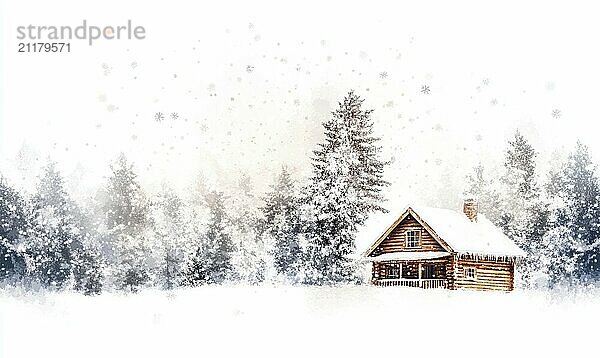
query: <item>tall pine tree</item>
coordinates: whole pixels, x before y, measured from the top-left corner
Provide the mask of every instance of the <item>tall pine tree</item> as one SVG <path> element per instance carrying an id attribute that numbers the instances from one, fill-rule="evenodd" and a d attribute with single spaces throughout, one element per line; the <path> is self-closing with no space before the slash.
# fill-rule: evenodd
<path id="1" fill-rule="evenodd" d="M 259 209 L 259 201 L 255 196 L 251 178 L 246 174 L 242 174 L 239 180 L 238 185 L 233 195 L 230 195 L 227 201 L 227 207 L 230 225 L 230 231 L 233 244 L 236 248 L 232 262 L 235 268 L 237 278 L 242 281 L 252 284 L 256 284 L 265 280 L 266 264 L 267 257 L 263 237 L 258 233 L 259 220 L 262 213 Z"/>
<path id="2" fill-rule="evenodd" d="M 282 275 L 288 282 L 297 282 L 299 266 L 301 259 L 301 251 L 299 239 L 300 229 L 300 225 L 297 196 L 295 192 L 294 183 L 288 170 L 283 166 L 276 180 L 275 184 L 271 186 L 271 191 L 263 198 L 264 204 L 261 208 L 263 215 L 260 224 L 260 231 L 266 242 L 273 260 L 273 265 L 277 273 Z"/>
<path id="3" fill-rule="evenodd" d="M 169 187 L 164 184 L 162 190 L 152 208 L 154 231 L 157 241 L 156 246 L 158 266 L 157 284 L 166 289 L 171 289 L 177 286 L 181 280 L 183 267 L 185 230 L 182 210 L 183 202 L 175 192 Z"/>
<path id="4" fill-rule="evenodd" d="M 526 251 L 527 255 L 522 264 L 519 271 L 521 284 L 527 286 L 537 285 L 544 278 L 538 277 L 542 267 L 544 237 L 549 228 L 549 210 L 541 195 L 541 189 L 538 183 L 535 161 L 537 154 L 532 145 L 517 130 L 513 139 L 509 141 L 505 156 L 504 171 L 501 180 L 502 211 L 499 224 L 503 229 L 504 233 L 518 245 Z"/>
<path id="5" fill-rule="evenodd" d="M 232 255 L 235 249 L 227 227 L 228 221 L 225 209 L 225 197 L 222 193 L 215 191 L 211 191 L 206 194 L 205 198 L 206 204 L 210 211 L 210 220 L 206 231 L 202 236 L 197 239 L 196 247 L 189 260 L 185 273 L 184 284 L 190 286 L 196 286 L 206 284 L 222 283 L 233 278 L 234 268 L 232 264 Z"/>
<path id="6" fill-rule="evenodd" d="M 556 230 L 563 234 L 557 237 L 561 241 L 559 247 L 562 251 L 562 255 L 573 258 L 575 264 L 572 272 L 564 272 L 566 281 L 584 282 L 597 281 L 600 277 L 600 189 L 594 166 L 586 146 L 578 142 L 574 151 L 569 157 L 562 173 L 553 178 L 560 183 L 552 186 L 557 197 L 561 199 L 563 205 L 557 209 Z"/>
<path id="7" fill-rule="evenodd" d="M 49 162 L 45 167 L 32 202 L 33 215 L 32 220 L 32 228 L 28 248 L 28 254 L 32 260 L 37 278 L 45 285 L 60 288 L 64 286 L 71 277 L 73 266 L 73 246 L 80 242 L 80 229 L 76 222 L 77 207 L 70 199 L 64 188 L 64 181 L 53 162 Z"/>
<path id="8" fill-rule="evenodd" d="M 479 210 L 485 215 L 519 246 L 526 251 L 527 256 L 519 266 L 518 284 L 525 286 L 544 285 L 545 278 L 541 276 L 545 242 L 544 238 L 549 228 L 549 220 L 550 212 L 537 180 L 536 163 L 536 153 L 533 147 L 524 136 L 517 131 L 513 138 L 509 140 L 500 177 L 487 177 L 482 164 L 475 167 L 473 173 L 467 177 L 468 188 L 465 192 L 465 196 L 475 199 L 479 205 Z"/>
<path id="9" fill-rule="evenodd" d="M 150 275 L 148 262 L 149 256 L 149 250 L 146 237 L 149 226 L 149 204 L 143 191 L 137 180 L 137 176 L 133 170 L 133 166 L 122 153 L 111 167 L 112 173 L 108 180 L 106 188 L 102 193 L 101 203 L 103 220 L 113 251 L 109 261 L 112 279 L 114 283 L 118 288 L 135 292 L 149 281 Z"/>
<path id="10" fill-rule="evenodd" d="M 325 140 L 314 153 L 312 164 L 313 172 L 304 200 L 306 213 L 307 244 L 304 251 L 304 282 L 312 284 L 326 284 L 356 280 L 355 263 L 351 257 L 355 250 L 355 234 L 359 225 L 363 224 L 371 212 L 385 210 L 380 206 L 383 201 L 382 188 L 389 184 L 383 178 L 383 173 L 386 163 L 379 158 L 380 148 L 377 144 L 378 138 L 373 136 L 372 110 L 362 110 L 363 100 L 351 91 L 339 105 L 338 109 L 323 124 L 325 131 Z"/>

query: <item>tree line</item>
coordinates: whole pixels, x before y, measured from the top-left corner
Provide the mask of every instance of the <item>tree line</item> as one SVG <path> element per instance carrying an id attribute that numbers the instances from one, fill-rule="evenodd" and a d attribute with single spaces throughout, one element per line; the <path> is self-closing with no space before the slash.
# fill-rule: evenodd
<path id="1" fill-rule="evenodd" d="M 312 172 L 308 179 L 299 184 L 284 166 L 266 194 L 257 197 L 247 176 L 242 176 L 236 189 L 225 192 L 208 187 L 202 183 L 183 198 L 165 183 L 157 194 L 147 195 L 141 187 L 133 164 L 122 154 L 112 163 L 106 180 L 93 198 L 84 204 L 75 202 L 65 188 L 65 180 L 52 161 L 45 166 L 32 196 L 21 193 L 0 176 L 0 282 L 28 287 L 77 290 L 91 295 L 106 290 L 136 291 L 145 287 L 173 288 L 209 284 L 279 282 L 290 284 L 324 285 L 360 283 L 359 265 L 354 258 L 356 233 L 372 213 L 385 212 L 383 189 L 390 184 L 384 180 L 384 170 L 388 162 L 382 160 L 379 139 L 373 135 L 372 111 L 363 109 L 363 99 L 350 91 L 323 124 L 324 138 L 312 153 Z M 534 288 L 596 284 L 600 278 L 600 190 L 596 173 L 587 148 L 580 142 L 566 160 L 556 162 L 548 173 L 539 174 L 537 152 L 524 136 L 517 132 L 507 145 L 501 170 L 493 171 L 478 164 L 467 178 L 464 196 L 478 200 L 480 210 L 529 255 L 519 264 L 518 284 Z"/>
<path id="2" fill-rule="evenodd" d="M 508 143 L 504 155 L 504 162 L 500 171 L 491 172 L 478 164 L 468 178 L 468 187 L 465 194 L 476 199 L 482 212 L 528 254 L 518 267 L 520 285 L 525 287 L 542 288 L 568 287 L 597 284 L 600 278 L 600 189 L 597 175 L 587 147 L 579 141 L 566 159 L 554 158 L 547 173 L 540 173 L 537 164 L 537 153 L 529 141 L 518 130 Z"/>
<path id="3" fill-rule="evenodd" d="M 165 184 L 157 195 L 148 196 L 142 189 L 132 163 L 122 153 L 110 166 L 110 175 L 93 199 L 85 205 L 77 204 L 65 190 L 65 181 L 54 163 L 48 162 L 39 179 L 35 194 L 29 197 L 12 188 L 6 179 L 0 179 L 0 281 L 32 287 L 39 286 L 52 289 L 71 288 L 91 295 L 112 289 L 134 292 L 144 287 L 159 287 L 170 289 L 177 287 L 241 282 L 255 284 L 268 280 L 281 282 L 317 285 L 360 282 L 356 263 L 351 256 L 355 250 L 355 233 L 371 213 L 383 210 L 381 189 L 389 184 L 382 178 L 386 162 L 381 160 L 378 139 L 373 134 L 372 111 L 362 109 L 363 99 L 350 91 L 323 125 L 325 137 L 312 154 L 312 175 L 303 185 L 295 181 L 284 166 L 267 193 L 261 197 L 256 197 L 246 176 L 242 176 L 237 189 L 229 193 L 201 186 L 191 196 L 183 198 Z"/>

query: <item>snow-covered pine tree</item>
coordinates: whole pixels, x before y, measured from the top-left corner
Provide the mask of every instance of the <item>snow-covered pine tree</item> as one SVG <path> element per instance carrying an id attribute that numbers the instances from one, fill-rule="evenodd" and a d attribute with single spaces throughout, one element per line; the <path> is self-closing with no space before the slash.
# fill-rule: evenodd
<path id="1" fill-rule="evenodd" d="M 100 294 L 103 287 L 105 260 L 100 249 L 100 237 L 97 226 L 97 221 L 90 210 L 83 207 L 77 206 L 74 214 L 78 230 L 77 234 L 78 240 L 73 241 L 72 253 L 73 289 L 82 292 L 87 295 Z"/>
<path id="2" fill-rule="evenodd" d="M 265 280 L 266 263 L 267 259 L 266 250 L 262 237 L 258 232 L 259 219 L 262 213 L 259 209 L 259 201 L 255 196 L 252 182 L 250 178 L 246 173 L 242 173 L 238 182 L 238 186 L 233 194 L 228 197 L 227 204 L 229 214 L 230 232 L 233 244 L 236 249 L 232 258 L 232 263 L 235 268 L 235 276 L 240 280 L 252 284 L 256 284 Z"/>
<path id="3" fill-rule="evenodd" d="M 355 251 L 355 234 L 359 225 L 363 224 L 371 212 L 385 210 L 380 206 L 384 199 L 381 191 L 384 186 L 389 185 L 383 178 L 383 173 L 386 163 L 379 158 L 381 148 L 377 145 L 378 139 L 373 134 L 372 110 L 362 110 L 363 100 L 351 90 L 338 107 L 323 124 L 325 131 L 325 139 L 314 153 L 312 160 L 313 172 L 304 200 L 307 238 L 307 244 L 304 250 L 304 282 L 312 284 L 323 284 L 352 281 L 357 279 L 355 273 L 355 261 L 350 257 Z"/>
<path id="4" fill-rule="evenodd" d="M 263 199 L 264 204 L 261 208 L 263 216 L 260 222 L 260 226 L 259 230 L 267 245 L 276 272 L 284 277 L 286 281 L 294 283 L 298 280 L 298 267 L 302 254 L 299 241 L 300 225 L 298 206 L 298 197 L 295 191 L 294 183 L 289 172 L 285 165 L 278 176 L 274 185 L 271 185 L 271 190 Z"/>
<path id="5" fill-rule="evenodd" d="M 568 230 L 567 224 L 565 221 L 566 208 L 561 205 L 552 205 L 550 206 L 549 229 L 543 237 L 543 254 L 541 257 L 542 271 L 548 280 L 548 288 L 554 288 L 576 284 L 576 269 L 580 254 L 576 249 L 578 244 L 573 236 Z"/>
<path id="6" fill-rule="evenodd" d="M 161 192 L 153 206 L 152 211 L 154 229 L 156 240 L 157 267 L 158 266 L 157 284 L 166 289 L 171 289 L 177 286 L 181 279 L 183 269 L 184 251 L 185 228 L 182 213 L 183 202 L 171 187 L 163 185 Z"/>
<path id="7" fill-rule="evenodd" d="M 500 179 L 501 185 L 500 193 L 501 197 L 501 215 L 498 223 L 502 228 L 505 234 L 526 251 L 527 255 L 519 269 L 521 284 L 528 286 L 535 285 L 537 281 L 542 281 L 541 277 L 536 277 L 537 273 L 541 272 L 541 266 L 543 251 L 543 237 L 549 229 L 548 225 L 549 214 L 548 205 L 542 200 L 541 193 L 537 178 L 535 158 L 537 154 L 526 138 L 517 131 L 513 139 L 509 141 L 505 156 L 504 169 L 503 174 Z"/>
<path id="8" fill-rule="evenodd" d="M 149 223 L 149 204 L 133 170 L 133 165 L 128 162 L 124 154 L 121 154 L 116 161 L 110 167 L 112 172 L 101 198 L 102 216 L 106 231 L 105 235 L 109 237 L 113 252 L 109 260 L 112 279 L 117 288 L 134 292 L 149 281 L 150 277 L 148 261 L 149 255 L 148 244 L 145 237 L 148 233 Z"/>
<path id="9" fill-rule="evenodd" d="M 597 281 L 600 277 L 600 189 L 594 166 L 591 160 L 587 147 L 578 141 L 574 152 L 569 157 L 562 174 L 562 189 L 558 194 L 562 199 L 565 205 L 558 213 L 558 226 L 562 228 L 565 235 L 561 238 L 566 242 L 562 245 L 564 253 L 573 256 L 576 260 L 576 266 L 574 272 L 574 278 L 583 282 Z"/>
<path id="10" fill-rule="evenodd" d="M 5 179 L 0 176 L 0 281 L 9 280 L 15 280 L 19 279 L 25 274 L 26 270 L 25 260 L 18 247 L 28 230 L 27 213 L 26 204 L 18 192 L 8 185 Z"/>
<path id="11" fill-rule="evenodd" d="M 234 269 L 232 262 L 232 255 L 235 249 L 229 233 L 228 225 L 228 221 L 225 210 L 225 203 L 226 199 L 223 193 L 215 191 L 208 191 L 205 197 L 205 201 L 210 211 L 210 218 L 206 232 L 197 239 L 196 247 L 188 261 L 185 273 L 185 277 L 183 283 L 188 286 L 196 286 L 205 284 L 222 283 L 233 278 Z"/>
<path id="12" fill-rule="evenodd" d="M 32 270 L 43 285 L 50 287 L 61 288 L 70 280 L 72 272 L 73 254 L 73 248 L 80 240 L 79 234 L 80 230 L 76 222 L 77 207 L 70 199 L 64 188 L 64 181 L 56 167 L 55 163 L 50 162 L 45 166 L 37 187 L 37 191 L 32 200 L 32 226 L 27 245 L 27 253 L 33 266 Z"/>

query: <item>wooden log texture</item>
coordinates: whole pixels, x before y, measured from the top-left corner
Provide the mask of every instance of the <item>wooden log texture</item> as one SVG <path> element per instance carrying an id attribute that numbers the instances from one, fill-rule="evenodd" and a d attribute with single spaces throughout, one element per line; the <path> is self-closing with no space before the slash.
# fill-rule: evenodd
<path id="1" fill-rule="evenodd" d="M 443 247 L 422 227 L 416 219 L 409 215 L 386 237 L 370 256 L 377 256 L 384 253 L 403 252 L 439 251 L 445 251 Z M 420 233 L 420 247 L 414 248 L 406 248 L 406 232 L 410 230 L 418 230 Z"/>
<path id="2" fill-rule="evenodd" d="M 454 284 L 455 288 L 464 288 L 482 290 L 492 290 L 511 291 L 514 287 L 514 263 L 491 261 L 493 260 L 472 260 L 458 259 L 455 273 L 456 275 Z M 470 267 L 475 268 L 475 279 L 465 277 L 465 267 Z"/>

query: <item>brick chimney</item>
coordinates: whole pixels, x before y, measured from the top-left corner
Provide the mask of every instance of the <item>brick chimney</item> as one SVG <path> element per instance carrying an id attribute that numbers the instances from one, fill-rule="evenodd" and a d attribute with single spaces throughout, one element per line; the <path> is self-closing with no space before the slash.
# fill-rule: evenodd
<path id="1" fill-rule="evenodd" d="M 477 202 L 473 199 L 467 199 L 464 201 L 463 210 L 464 214 L 472 221 L 476 222 L 477 220 L 478 206 Z"/>

